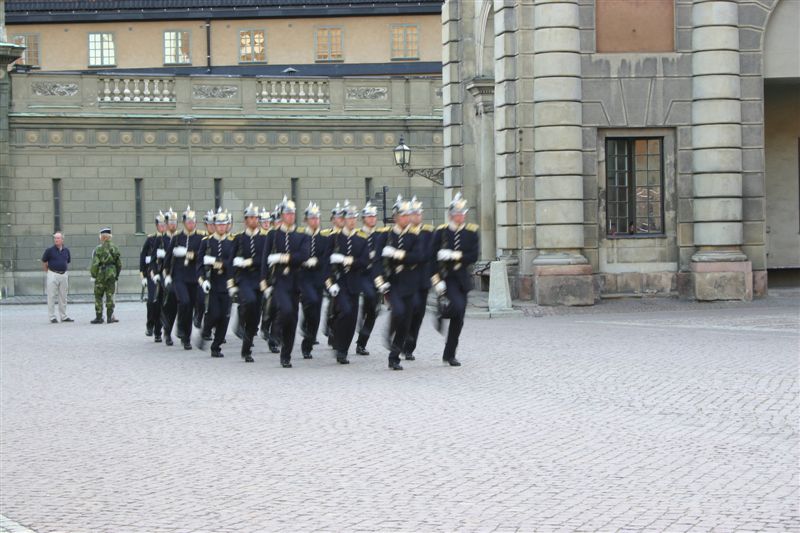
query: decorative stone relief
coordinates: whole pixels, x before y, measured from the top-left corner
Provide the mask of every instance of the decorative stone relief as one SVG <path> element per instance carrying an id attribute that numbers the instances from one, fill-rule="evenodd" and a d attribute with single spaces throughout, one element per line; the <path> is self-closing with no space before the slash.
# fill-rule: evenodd
<path id="1" fill-rule="evenodd" d="M 212 135 L 212 142 L 215 144 L 221 144 L 223 141 L 223 134 L 219 133 L 216 133 Z"/>
<path id="2" fill-rule="evenodd" d="M 232 85 L 195 85 L 192 89 L 193 98 L 198 99 L 231 99 L 238 96 L 238 86 Z"/>
<path id="3" fill-rule="evenodd" d="M 38 142 L 39 138 L 39 133 L 35 132 L 30 131 L 32 132 L 27 132 L 26 137 L 27 141 L 30 143 L 34 143 Z"/>
<path id="4" fill-rule="evenodd" d="M 129 132 L 125 132 L 120 135 L 120 138 L 121 142 L 127 144 L 132 142 L 133 138 L 133 134 Z"/>
<path id="5" fill-rule="evenodd" d="M 77 83 L 42 82 L 32 82 L 31 87 L 34 94 L 38 96 L 45 96 L 68 97 L 77 95 L 79 88 Z"/>
<path id="6" fill-rule="evenodd" d="M 153 133 L 146 133 L 144 136 L 144 141 L 148 144 L 153 144 L 156 140 L 156 135 Z"/>
<path id="7" fill-rule="evenodd" d="M 245 141 L 245 135 L 242 133 L 238 133 L 234 135 L 234 142 L 237 144 L 243 144 Z"/>
<path id="8" fill-rule="evenodd" d="M 63 134 L 60 132 L 51 132 L 50 135 L 50 142 L 56 144 L 61 143 L 63 139 Z"/>
<path id="9" fill-rule="evenodd" d="M 332 144 L 333 140 L 333 136 L 328 133 L 326 133 L 321 136 L 321 140 L 323 144 L 328 145 Z"/>
<path id="10" fill-rule="evenodd" d="M 170 133 L 167 137 L 167 141 L 171 144 L 175 144 L 178 142 L 179 138 L 177 134 L 175 133 Z"/>
<path id="11" fill-rule="evenodd" d="M 388 100 L 388 87 L 348 87 L 346 91 L 346 98 L 349 100 Z"/>
<path id="12" fill-rule="evenodd" d="M 84 142 L 86 137 L 84 133 L 82 132 L 76 132 L 73 136 L 73 138 L 74 142 L 79 144 Z"/>
<path id="13" fill-rule="evenodd" d="M 97 142 L 103 144 L 107 143 L 109 140 L 109 134 L 105 132 L 101 132 L 97 133 L 96 138 Z"/>
<path id="14" fill-rule="evenodd" d="M 310 144 L 311 140 L 311 136 L 308 134 L 302 134 L 300 138 L 300 142 L 305 145 Z"/>
<path id="15" fill-rule="evenodd" d="M 354 136 L 351 134 L 345 134 L 343 137 L 343 143 L 347 145 L 352 145 L 354 141 Z"/>
<path id="16" fill-rule="evenodd" d="M 193 133 L 191 136 L 191 140 L 192 144 L 199 144 L 202 140 L 202 136 L 198 133 Z"/>
<path id="17" fill-rule="evenodd" d="M 268 139 L 266 134 L 261 133 L 256 136 L 256 142 L 259 144 L 266 144 Z"/>
<path id="18" fill-rule="evenodd" d="M 365 145 L 373 145 L 375 140 L 373 135 L 368 133 L 363 136 L 363 141 Z"/>
<path id="19" fill-rule="evenodd" d="M 284 145 L 289 143 L 289 136 L 286 134 L 281 134 L 278 139 L 279 143 Z"/>
<path id="20" fill-rule="evenodd" d="M 394 145 L 395 141 L 395 137 L 394 134 L 389 133 L 384 135 L 384 144 L 387 145 Z"/>

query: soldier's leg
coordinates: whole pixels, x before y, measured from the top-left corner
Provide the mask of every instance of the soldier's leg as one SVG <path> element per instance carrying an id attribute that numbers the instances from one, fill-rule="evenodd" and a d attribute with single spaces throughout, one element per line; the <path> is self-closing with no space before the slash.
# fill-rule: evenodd
<path id="1" fill-rule="evenodd" d="M 320 319 L 322 300 L 321 293 L 312 287 L 303 293 L 301 298 L 303 311 L 303 323 L 301 329 L 303 336 L 301 347 L 302 354 L 306 358 L 311 358 L 311 352 L 318 332 Z"/>
<path id="2" fill-rule="evenodd" d="M 102 323 L 103 321 L 102 315 L 103 307 L 103 297 L 105 288 L 103 284 L 97 281 L 96 280 L 94 287 L 95 308 L 96 316 L 95 320 L 91 321 L 94 323 Z"/>
<path id="3" fill-rule="evenodd" d="M 216 353 L 216 357 L 222 357 L 221 346 L 224 343 L 230 319 L 231 305 L 231 299 L 227 292 L 220 292 L 215 294 L 215 304 L 218 312 L 218 316 L 215 324 L 214 339 L 212 343 L 212 355 Z"/>
<path id="4" fill-rule="evenodd" d="M 105 293 L 106 297 L 106 303 L 107 323 L 118 322 L 118 321 L 114 315 L 115 303 L 114 298 L 116 286 L 116 281 L 112 279 L 107 282 Z"/>
<path id="5" fill-rule="evenodd" d="M 246 362 L 253 362 L 252 353 L 253 340 L 257 332 L 259 314 L 256 308 L 258 300 L 256 294 L 258 289 L 256 285 L 249 281 L 245 281 L 241 284 L 239 293 L 240 297 L 240 317 L 244 331 L 242 343 L 242 355 Z"/>
<path id="6" fill-rule="evenodd" d="M 195 327 L 200 328 L 202 327 L 203 316 L 205 311 L 205 294 L 203 291 L 201 286 L 195 284 L 195 303 L 193 313 L 193 323 Z"/>
<path id="7" fill-rule="evenodd" d="M 275 301 L 277 306 L 277 318 L 276 323 L 278 328 L 281 333 L 281 340 L 280 357 L 282 366 L 287 367 L 291 365 L 291 355 L 296 331 L 299 300 L 299 295 L 291 289 L 287 289 L 277 290 L 273 295 L 278 297 Z"/>
<path id="8" fill-rule="evenodd" d="M 378 313 L 378 306 L 379 300 L 382 296 L 372 287 L 365 287 L 363 294 L 362 320 L 359 327 L 359 335 L 356 343 L 357 347 L 357 353 L 364 355 L 368 355 L 366 348 L 367 343 L 371 335 Z"/>
<path id="9" fill-rule="evenodd" d="M 193 303 L 190 296 L 190 288 L 184 281 L 179 281 L 175 283 L 175 294 L 177 302 L 177 312 L 176 316 L 177 330 L 177 335 L 184 343 L 185 348 L 191 332 L 191 314 L 193 311 Z"/>
<path id="10" fill-rule="evenodd" d="M 350 314 L 357 313 L 357 309 L 353 309 L 352 299 L 350 295 L 346 290 L 342 289 L 338 295 L 332 300 L 335 307 L 335 318 L 333 322 L 334 342 L 333 347 L 337 355 L 337 359 L 342 356 L 346 356 L 346 351 L 350 342 L 347 338 L 347 333 Z"/>
<path id="11" fill-rule="evenodd" d="M 407 360 L 415 360 L 413 353 L 417 344 L 417 340 L 426 309 L 428 289 L 416 293 L 414 304 L 414 309 L 412 316 L 408 334 L 404 346 L 403 352 Z"/>
<path id="12" fill-rule="evenodd" d="M 171 336 L 177 313 L 177 300 L 175 292 L 175 284 L 173 283 L 168 290 L 165 291 L 163 304 L 161 312 L 162 318 L 163 332 L 166 339 L 166 344 L 171 345 L 173 344 Z"/>
<path id="13" fill-rule="evenodd" d="M 443 360 L 451 363 L 456 362 L 456 351 L 463 326 L 466 307 L 466 296 L 456 284 L 448 284 L 447 293 L 450 303 L 450 322 L 445 346 L 443 354 Z"/>
<path id="14" fill-rule="evenodd" d="M 151 335 L 155 327 L 155 306 L 154 302 L 155 298 L 155 285 L 148 275 L 147 280 L 147 301 L 146 306 L 147 310 L 146 331 Z"/>
<path id="15" fill-rule="evenodd" d="M 337 354 L 337 359 L 341 363 L 346 363 L 347 359 L 347 355 L 355 333 L 358 315 L 358 293 L 352 294 L 344 292 L 344 300 L 348 308 L 345 312 L 344 308 L 341 313 L 340 322 L 336 335 L 338 347 Z"/>
<path id="16" fill-rule="evenodd" d="M 275 301 L 271 300 L 270 304 L 267 310 L 268 318 L 267 337 L 270 350 L 274 353 L 278 353 L 281 345 L 281 337 L 280 324 L 277 319 L 278 311 L 278 307 Z"/>
<path id="17" fill-rule="evenodd" d="M 391 343 L 389 357 L 389 365 L 399 365 L 400 359 L 400 355 L 410 323 L 410 316 L 413 309 L 413 295 L 407 296 L 401 296 L 395 292 L 390 294 L 391 314 L 391 324 L 390 328 L 391 334 Z"/>
<path id="18" fill-rule="evenodd" d="M 162 319 L 162 295 L 160 291 L 154 294 L 153 304 L 153 315 L 154 337 L 155 342 L 161 342 L 162 330 L 163 330 Z"/>

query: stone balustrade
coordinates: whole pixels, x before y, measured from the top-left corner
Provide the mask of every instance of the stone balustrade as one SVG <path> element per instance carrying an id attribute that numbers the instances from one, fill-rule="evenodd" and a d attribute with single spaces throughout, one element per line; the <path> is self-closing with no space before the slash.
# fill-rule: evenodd
<path id="1" fill-rule="evenodd" d="M 286 78 L 280 79 L 273 78 L 269 79 L 257 79 L 257 100 L 259 104 L 299 104 L 326 105 L 330 103 L 329 82 L 325 79 L 302 79 Z"/>
<path id="2" fill-rule="evenodd" d="M 97 98 L 98 102 L 110 102 L 114 103 L 121 102 L 164 103 L 175 101 L 174 87 L 175 83 L 174 78 L 162 77 L 104 77 L 98 77 L 98 93 Z"/>

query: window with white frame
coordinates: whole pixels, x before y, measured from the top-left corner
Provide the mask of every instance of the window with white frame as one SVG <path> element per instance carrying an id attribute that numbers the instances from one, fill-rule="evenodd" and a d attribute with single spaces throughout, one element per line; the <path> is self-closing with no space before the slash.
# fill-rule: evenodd
<path id="1" fill-rule="evenodd" d="M 26 48 L 21 57 L 15 62 L 19 64 L 32 67 L 40 67 L 39 46 L 39 34 L 17 34 L 11 36 L 11 41 L 15 44 Z"/>
<path id="2" fill-rule="evenodd" d="M 113 66 L 116 64 L 115 55 L 114 33 L 90 33 L 88 37 L 89 39 L 89 66 Z"/>
<path id="3" fill-rule="evenodd" d="M 265 43 L 265 30 L 242 30 L 239 32 L 240 38 L 239 46 L 240 50 L 239 55 L 239 63 L 266 62 Z"/>
<path id="4" fill-rule="evenodd" d="M 190 47 L 190 37 L 188 31 L 174 30 L 169 30 L 164 32 L 164 64 L 191 64 Z"/>
<path id="5" fill-rule="evenodd" d="M 419 59 L 419 44 L 418 25 L 401 24 L 391 26 L 391 58 L 394 60 L 402 60 Z"/>
<path id="6" fill-rule="evenodd" d="M 316 61 L 343 61 L 343 46 L 342 29 L 339 27 L 322 27 L 316 29 Z"/>

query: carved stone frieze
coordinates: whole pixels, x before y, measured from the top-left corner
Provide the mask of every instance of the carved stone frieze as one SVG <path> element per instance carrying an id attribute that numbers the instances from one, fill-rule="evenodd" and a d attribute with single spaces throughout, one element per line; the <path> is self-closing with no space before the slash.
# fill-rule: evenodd
<path id="1" fill-rule="evenodd" d="M 31 89 L 34 94 L 38 96 L 67 97 L 78 95 L 79 88 L 77 83 L 65 83 L 41 81 L 39 82 L 31 82 Z"/>
<path id="2" fill-rule="evenodd" d="M 232 99 L 238 97 L 238 86 L 232 85 L 194 85 L 192 88 L 192 94 L 194 99 Z"/>

